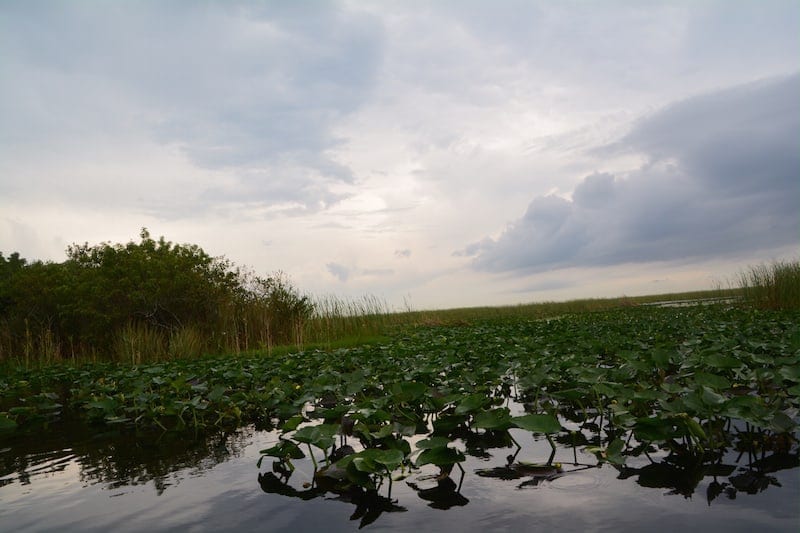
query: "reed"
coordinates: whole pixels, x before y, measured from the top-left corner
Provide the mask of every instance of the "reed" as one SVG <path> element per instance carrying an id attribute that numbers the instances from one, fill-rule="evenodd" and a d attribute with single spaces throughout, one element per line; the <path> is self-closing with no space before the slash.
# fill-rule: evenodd
<path id="1" fill-rule="evenodd" d="M 0 321 L 0 362 L 6 362 L 28 366 L 40 363 L 49 364 L 64 360 L 65 354 L 64 346 L 50 328 L 46 326 L 33 326 L 26 322 L 24 332 L 21 338 L 15 338 L 10 329 L 4 323 Z"/>
<path id="2" fill-rule="evenodd" d="M 403 323 L 399 315 L 393 311 L 386 302 L 373 295 L 368 295 L 355 299 L 346 299 L 330 295 L 313 298 L 313 311 L 309 318 L 302 323 L 303 337 L 307 343 L 320 343 L 328 345 L 344 338 L 371 337 L 385 333 L 390 327 Z"/>
<path id="3" fill-rule="evenodd" d="M 760 264 L 752 266 L 739 274 L 738 282 L 746 301 L 757 307 L 775 309 L 800 309 L 800 258 L 791 260 L 775 261 L 770 264 Z"/>
<path id="4" fill-rule="evenodd" d="M 136 365 L 146 362 L 151 362 L 160 360 L 168 353 L 167 349 L 168 343 L 163 332 L 145 324 L 132 322 L 122 328 L 116 336 L 114 344 L 114 355 L 116 360 Z"/>
<path id="5" fill-rule="evenodd" d="M 188 358 L 193 358 L 202 355 L 206 348 L 207 336 L 202 334 L 197 328 L 185 326 L 171 332 L 169 336 L 168 351 L 169 359 Z"/>

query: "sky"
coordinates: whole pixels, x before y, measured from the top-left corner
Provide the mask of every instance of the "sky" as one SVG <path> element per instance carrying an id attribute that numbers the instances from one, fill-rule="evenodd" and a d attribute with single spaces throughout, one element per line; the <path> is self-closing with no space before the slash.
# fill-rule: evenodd
<path id="1" fill-rule="evenodd" d="M 262 275 L 283 270 L 301 291 L 319 296 L 375 297 L 394 308 L 428 309 L 676 292 L 725 286 L 749 265 L 800 257 L 800 3 L 795 0 L 549 1 L 520 0 L 362 1 L 139 1 L 131 2 L 2 0 L 0 14 L 0 251 L 34 260 L 64 261 L 68 244 L 136 241 L 142 228 L 176 243 L 191 243 Z"/>

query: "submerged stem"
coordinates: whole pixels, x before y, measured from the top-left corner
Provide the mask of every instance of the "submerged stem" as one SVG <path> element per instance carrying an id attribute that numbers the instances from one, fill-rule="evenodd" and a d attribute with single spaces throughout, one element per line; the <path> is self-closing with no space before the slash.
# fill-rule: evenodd
<path id="1" fill-rule="evenodd" d="M 318 469 L 318 465 L 313 453 L 310 443 L 306 443 L 309 451 L 310 458 L 311 457 L 314 468 L 315 473 Z"/>

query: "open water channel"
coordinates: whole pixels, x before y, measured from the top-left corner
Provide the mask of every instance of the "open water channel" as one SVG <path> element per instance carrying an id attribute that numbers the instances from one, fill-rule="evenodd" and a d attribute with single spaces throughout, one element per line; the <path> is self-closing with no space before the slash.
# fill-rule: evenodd
<path id="1" fill-rule="evenodd" d="M 694 466 L 668 461 L 664 451 L 628 459 L 624 467 L 601 462 L 583 446 L 559 445 L 551 464 L 561 463 L 561 471 L 513 472 L 506 467 L 513 461 L 547 462 L 551 449 L 547 441 L 515 428 L 510 432 L 523 447 L 519 451 L 502 438 L 495 441 L 485 431 L 475 442 L 457 441 L 453 444 L 467 452 L 463 478 L 455 468 L 450 477 L 436 481 L 437 469 L 429 464 L 392 483 L 390 499 L 386 483 L 376 493 L 337 494 L 313 489 L 313 464 L 307 459 L 293 461 L 296 469 L 285 483 L 274 475 L 270 456 L 258 467 L 260 451 L 277 443 L 279 433 L 248 427 L 198 438 L 184 435 L 141 435 L 55 430 L 45 438 L 34 436 L 0 439 L 0 531 L 32 532 L 55 531 L 354 531 L 361 528 L 373 531 L 793 531 L 800 531 L 800 473 L 796 440 L 787 450 L 762 456 L 731 450 L 715 465 Z"/>

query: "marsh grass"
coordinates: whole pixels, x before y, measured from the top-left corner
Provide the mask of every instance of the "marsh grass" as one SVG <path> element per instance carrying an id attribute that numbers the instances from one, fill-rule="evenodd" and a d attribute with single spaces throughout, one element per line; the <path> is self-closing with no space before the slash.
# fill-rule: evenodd
<path id="1" fill-rule="evenodd" d="M 541 302 L 509 306 L 460 308 L 434 311 L 407 311 L 399 314 L 398 321 L 407 325 L 417 326 L 456 325 L 461 324 L 466 325 L 479 320 L 500 320 L 512 318 L 543 319 L 575 313 L 598 312 L 659 302 L 712 299 L 713 298 L 737 298 L 741 292 L 737 289 L 716 289 L 712 290 L 628 297 L 579 299 L 561 302 Z"/>
<path id="2" fill-rule="evenodd" d="M 368 295 L 355 299 L 346 299 L 330 295 L 313 299 L 314 312 L 303 324 L 303 337 L 306 342 L 329 344 L 344 338 L 356 339 L 362 337 L 370 337 L 383 334 L 392 327 L 404 323 L 403 318 L 384 301 L 373 295 Z"/>
<path id="3" fill-rule="evenodd" d="M 192 325 L 166 329 L 139 322 L 131 322 L 117 332 L 109 349 L 111 359 L 131 364 L 200 357 L 204 355 L 258 353 L 270 356 L 311 349 L 332 349 L 369 343 L 407 328 L 463 326 L 486 320 L 528 319 L 535 320 L 579 313 L 599 312 L 657 302 L 738 296 L 742 289 L 718 289 L 714 290 L 630 297 L 585 299 L 562 302 L 545 302 L 496 307 L 475 307 L 438 310 L 412 310 L 407 303 L 400 311 L 373 294 L 350 300 L 332 295 L 309 298 L 311 313 L 277 309 L 258 300 L 244 306 L 232 305 L 219 310 L 220 322 L 213 330 Z M 108 360 L 109 354 L 86 348 L 80 351 L 60 345 L 54 335 L 46 328 L 28 334 L 22 352 L 12 353 L 9 343 L 0 334 L 0 360 L 29 366 L 60 361 L 79 363 L 85 361 Z"/>
<path id="4" fill-rule="evenodd" d="M 134 364 L 156 361 L 162 358 L 167 352 L 167 340 L 164 333 L 144 324 L 138 323 L 129 323 L 118 334 L 115 341 L 114 354 L 118 361 Z"/>
<path id="5" fill-rule="evenodd" d="M 204 335 L 194 327 L 183 327 L 171 332 L 169 337 L 168 354 L 170 359 L 187 358 L 193 358 L 202 355 L 206 350 L 206 339 Z"/>
<path id="6" fill-rule="evenodd" d="M 62 359 L 62 352 L 61 345 L 56 338 L 51 329 L 44 327 L 36 328 L 35 330 L 31 329 L 30 325 L 26 324 L 23 348 L 23 356 L 26 364 L 30 364 L 31 361 L 40 360 L 46 363 L 52 363 Z"/>
<path id="7" fill-rule="evenodd" d="M 774 309 L 800 309 L 800 259 L 783 261 L 775 261 L 770 264 L 761 264 L 750 267 L 739 274 L 738 283 L 746 301 L 758 307 Z"/>

